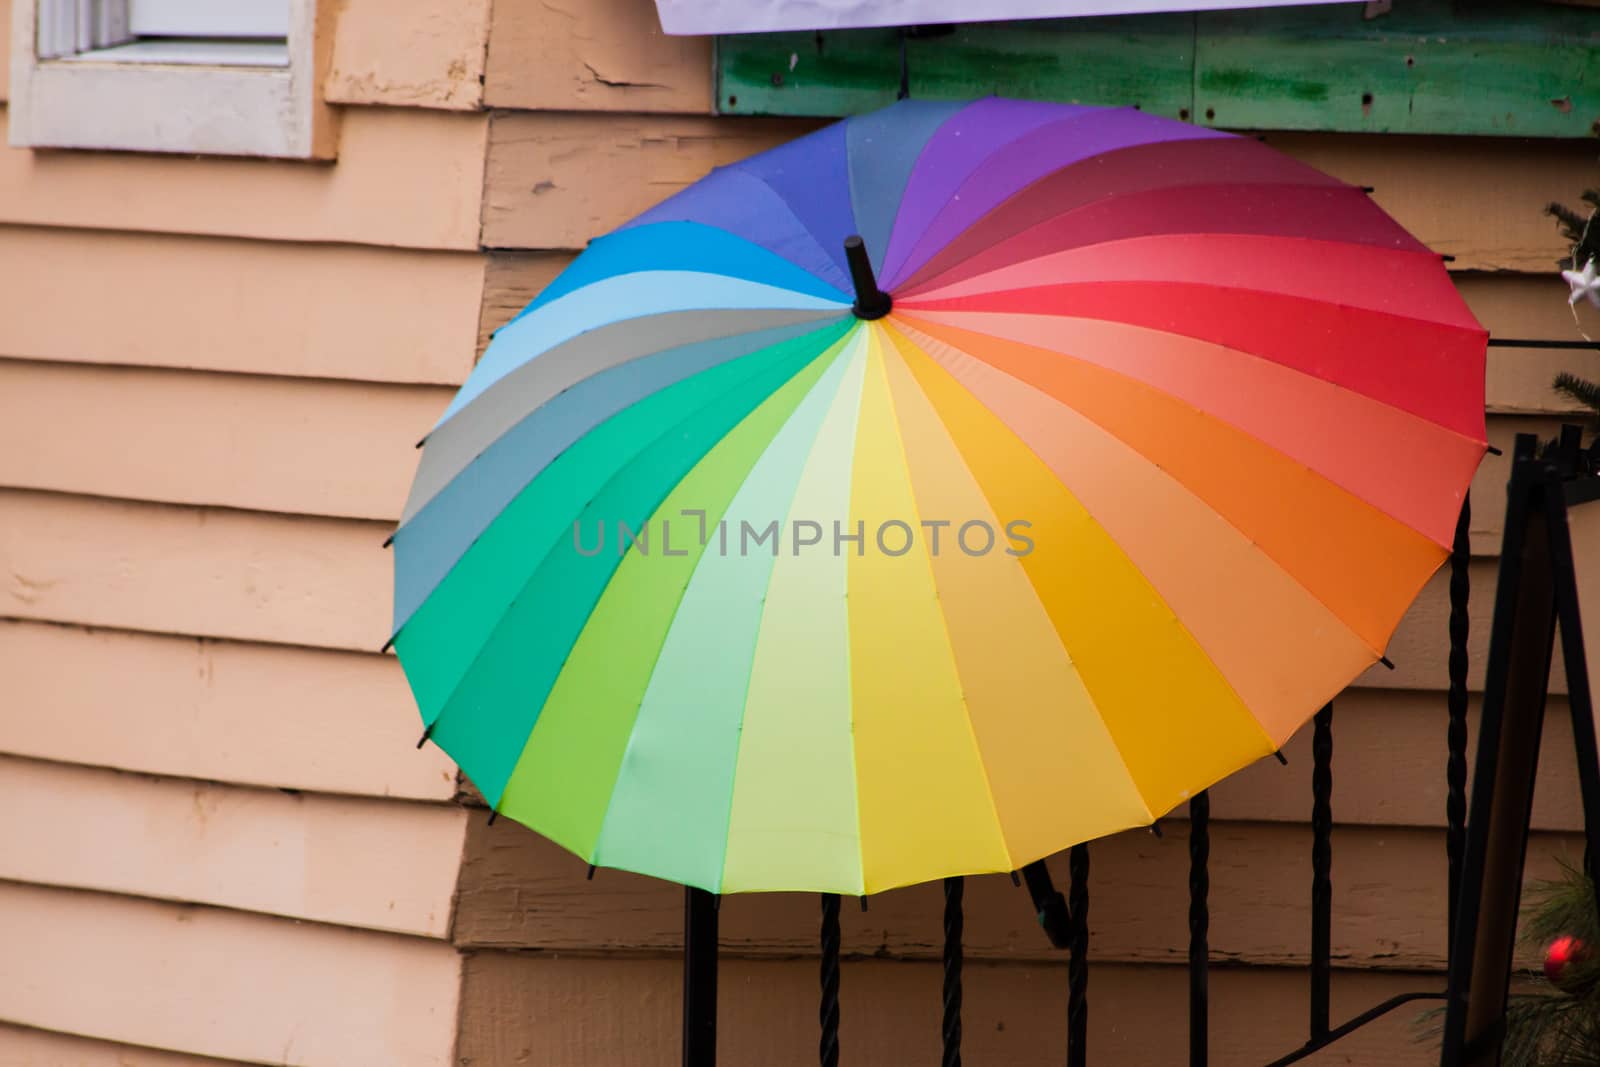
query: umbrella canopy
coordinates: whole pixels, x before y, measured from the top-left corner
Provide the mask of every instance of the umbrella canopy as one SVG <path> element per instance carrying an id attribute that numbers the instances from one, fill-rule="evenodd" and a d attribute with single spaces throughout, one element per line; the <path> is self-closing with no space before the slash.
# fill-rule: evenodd
<path id="1" fill-rule="evenodd" d="M 455 758 L 492 806 L 589 860 L 716 891 L 805 890 L 860 894 L 949 875 L 1010 870 L 1081 841 L 1151 820 L 1283 743 L 1315 710 L 1378 658 L 1413 597 L 1447 555 L 1462 497 L 1484 450 L 1484 335 L 1435 257 L 1362 193 L 1251 140 L 1129 111 L 990 99 L 963 105 L 905 101 L 720 170 L 594 244 L 495 338 L 428 438 L 396 538 L 395 644 L 431 738 Z"/>

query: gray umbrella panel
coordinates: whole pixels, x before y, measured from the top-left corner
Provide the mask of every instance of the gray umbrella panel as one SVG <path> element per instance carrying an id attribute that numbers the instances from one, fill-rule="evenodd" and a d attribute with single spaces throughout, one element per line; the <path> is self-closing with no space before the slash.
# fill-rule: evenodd
<path id="1" fill-rule="evenodd" d="M 426 447 L 401 517 L 402 528 L 456 476 L 513 426 L 562 391 L 627 363 L 706 341 L 798 324 L 806 328 L 839 317 L 836 311 L 782 309 L 696 310 L 670 312 L 612 323 L 581 334 L 527 361 L 430 433 L 425 440 Z"/>
<path id="2" fill-rule="evenodd" d="M 513 371 L 430 435 L 395 544 L 407 560 L 396 572 L 394 629 L 398 630 L 508 503 L 553 460 L 595 426 L 670 383 L 838 321 L 838 312 L 781 310 L 685 311 L 628 320 L 588 332 L 548 351 Z"/>

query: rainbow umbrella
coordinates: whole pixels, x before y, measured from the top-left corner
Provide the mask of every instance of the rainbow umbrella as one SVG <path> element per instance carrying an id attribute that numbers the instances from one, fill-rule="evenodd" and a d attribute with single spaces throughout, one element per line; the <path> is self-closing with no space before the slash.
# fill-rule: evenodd
<path id="1" fill-rule="evenodd" d="M 395 542 L 395 644 L 427 728 L 495 808 L 589 860 L 718 892 L 798 890 L 861 894 L 950 875 L 1013 870 L 1069 845 L 1151 820 L 1285 742 L 1311 713 L 1380 657 L 1403 612 L 1446 555 L 1465 489 L 1484 452 L 1485 337 L 1435 257 L 1356 189 L 1247 139 L 1136 112 L 990 98 L 966 104 L 904 101 L 720 170 L 595 243 L 497 336 L 429 436 Z"/>

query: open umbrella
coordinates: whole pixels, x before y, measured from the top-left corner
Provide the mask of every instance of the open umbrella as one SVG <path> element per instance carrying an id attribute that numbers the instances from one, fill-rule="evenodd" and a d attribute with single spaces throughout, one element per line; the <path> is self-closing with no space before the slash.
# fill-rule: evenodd
<path id="1" fill-rule="evenodd" d="M 1231 772 L 1275 750 L 1322 704 L 1378 658 L 1407 606 L 1447 553 L 1464 492 L 1484 450 L 1484 334 L 1437 259 L 1356 189 L 1247 139 L 1131 111 L 989 99 L 969 104 L 904 101 L 723 169 L 599 240 L 503 329 L 431 433 L 396 537 L 395 645 L 432 740 L 454 757 L 492 806 L 598 865 L 634 870 L 718 892 L 796 890 L 859 894 L 950 875 L 1013 870 L 1077 842 L 1150 821 Z"/>

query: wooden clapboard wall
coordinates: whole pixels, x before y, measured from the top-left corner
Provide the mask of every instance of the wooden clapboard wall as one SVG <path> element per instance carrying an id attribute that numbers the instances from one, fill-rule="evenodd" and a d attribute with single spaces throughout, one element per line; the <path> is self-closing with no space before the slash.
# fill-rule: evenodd
<path id="1" fill-rule="evenodd" d="M 0 965 L 0 1064 L 189 1067 L 226 1062 L 313 1064 L 668 1064 L 678 1055 L 678 890 L 612 871 L 585 882 L 583 863 L 459 797 L 454 769 L 433 749 L 415 752 L 414 712 L 394 659 L 374 654 L 387 632 L 390 558 L 376 548 L 398 515 L 419 437 L 488 337 L 595 236 L 710 170 L 814 127 L 814 120 L 715 117 L 710 43 L 661 36 L 647 0 L 346 0 L 326 92 L 343 110 L 339 160 L 331 165 L 0 150 L 0 850 L 0 944 L 29 967 Z M 1398 670 L 1370 674 L 1340 702 L 1335 725 L 1335 1017 L 1439 979 L 1443 940 L 1444 582 L 1432 583 L 1390 648 Z M 1454 263 L 1463 293 L 1497 334 L 1573 337 L 1562 285 L 1549 274 L 1560 243 L 1539 208 L 1595 181 L 1587 144 L 1284 134 L 1273 142 L 1360 185 Z M 1301 1040 L 1309 894 L 1309 742 L 1291 743 L 1288 767 L 1257 765 L 1214 791 L 1212 862 L 1213 1063 L 1261 1062 Z M 1184 1043 L 1187 852 L 1181 811 L 1160 840 L 1133 833 L 1094 847 L 1090 993 L 1094 1063 L 1179 1063 Z M 845 912 L 844 1045 L 849 1063 L 932 1062 L 939 1042 L 939 894 L 920 887 Z M 722 1044 L 727 1063 L 808 1064 L 816 1053 L 815 897 L 770 896 L 725 901 Z M 1065 968 L 1035 926 L 1025 896 L 1003 879 L 974 879 L 968 893 L 967 1047 L 969 1062 L 1049 1062 L 1064 1046 Z M 1600 374 L 1594 357 L 1521 350 L 1491 354 L 1492 439 L 1559 424 L 1554 369 Z M 1570 744 L 1552 730 L 1536 815 L 1535 878 L 1574 845 L 1578 810 Z M 1480 679 L 1505 467 L 1491 460 L 1476 483 L 1474 686 Z M 1389 1066 L 1429 1061 L 1402 1016 L 1315 1061 Z"/>
<path id="2" fill-rule="evenodd" d="M 223 1062 L 441 1067 L 455 1062 L 462 965 L 450 936 L 466 827 L 453 768 L 437 750 L 415 751 L 416 717 L 394 658 L 376 654 L 387 635 L 390 557 L 379 546 L 399 514 L 420 437 L 474 362 L 485 269 L 479 234 L 488 119 L 482 95 L 488 0 L 344 0 L 325 93 L 342 111 L 337 161 L 329 164 L 0 148 L 0 1003 L 0 1063 L 8 1067 L 199 1067 Z"/>
<path id="3" fill-rule="evenodd" d="M 482 243 L 491 250 L 482 309 L 486 331 L 504 322 L 589 240 L 711 169 L 815 127 L 815 120 L 713 116 L 712 60 L 705 42 L 660 37 L 646 0 L 496 0 L 484 91 L 491 113 Z M 503 819 L 488 828 L 480 808 L 468 830 L 454 938 L 466 956 L 460 1054 L 472 1063 L 667 1064 L 677 1057 L 682 892 L 639 877 L 604 870 L 587 883 L 585 864 Z M 1339 702 L 1336 716 L 1334 878 L 1335 1021 L 1406 989 L 1443 987 L 1446 581 L 1432 582 L 1390 647 L 1398 669 L 1369 673 Z M 1495 334 L 1562 339 L 1577 336 L 1553 267 L 1562 247 L 1542 208 L 1549 199 L 1572 201 L 1597 178 L 1590 144 L 1434 137 L 1277 134 L 1270 142 L 1353 183 L 1374 186 L 1376 200 L 1439 252 L 1450 254 L 1463 295 Z M 1288 768 L 1267 760 L 1213 791 L 1212 872 L 1212 1063 L 1264 1062 L 1304 1041 L 1310 915 L 1309 736 L 1288 746 Z M 1181 810 L 1159 840 L 1138 832 L 1094 846 L 1091 885 L 1091 1063 L 1179 1063 L 1186 1055 L 1187 846 Z M 843 1048 L 848 1063 L 936 1063 L 939 1049 L 941 900 L 936 886 L 874 897 L 867 913 L 844 909 Z M 1023 892 L 1000 878 L 968 880 L 965 1048 L 971 1063 L 1063 1063 L 1066 1001 L 1065 959 L 1048 948 Z M 721 1049 L 728 1063 L 815 1063 L 817 899 L 809 896 L 730 897 L 722 902 Z M 1495 350 L 1489 363 L 1490 436 L 1503 449 L 1518 431 L 1553 432 L 1566 408 L 1547 386 L 1558 368 L 1600 375 L 1600 359 L 1570 352 Z M 1549 731 L 1529 877 L 1549 876 L 1561 854 L 1577 855 L 1578 798 L 1570 740 Z M 1492 459 L 1475 481 L 1473 689 L 1480 687 L 1507 469 Z M 1406 1010 L 1312 1061 L 1384 1066 L 1433 1062 Z"/>

